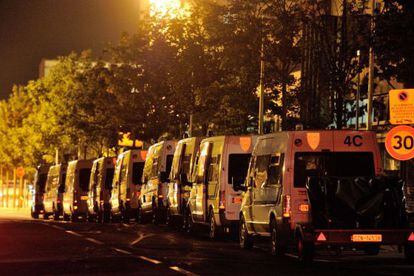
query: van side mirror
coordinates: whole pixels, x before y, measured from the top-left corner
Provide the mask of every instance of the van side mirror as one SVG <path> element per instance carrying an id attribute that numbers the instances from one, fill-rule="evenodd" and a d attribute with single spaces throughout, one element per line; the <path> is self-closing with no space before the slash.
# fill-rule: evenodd
<path id="1" fill-rule="evenodd" d="M 169 181 L 168 178 L 167 173 L 165 172 L 159 172 L 158 179 L 159 177 L 160 182 L 164 183 Z"/>

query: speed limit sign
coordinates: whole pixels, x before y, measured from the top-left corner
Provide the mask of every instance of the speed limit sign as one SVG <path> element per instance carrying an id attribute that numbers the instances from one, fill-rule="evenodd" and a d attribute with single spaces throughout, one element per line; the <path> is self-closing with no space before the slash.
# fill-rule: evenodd
<path id="1" fill-rule="evenodd" d="M 409 126 L 404 125 L 402 126 L 398 126 L 394 128 L 389 131 L 386 137 L 385 145 L 388 153 L 396 160 L 405 161 L 414 158 L 414 128 Z"/>

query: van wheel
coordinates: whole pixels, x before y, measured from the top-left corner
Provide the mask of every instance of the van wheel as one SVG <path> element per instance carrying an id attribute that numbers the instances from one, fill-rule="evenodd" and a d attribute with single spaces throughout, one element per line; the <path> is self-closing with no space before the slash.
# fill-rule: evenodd
<path id="1" fill-rule="evenodd" d="M 186 233 L 192 233 L 194 225 L 193 224 L 193 220 L 191 214 L 191 210 L 188 208 L 186 208 L 184 219 L 183 227 Z"/>
<path id="2" fill-rule="evenodd" d="M 212 211 L 210 211 L 209 218 L 209 237 L 212 241 L 213 240 L 217 239 L 219 235 L 218 234 L 219 230 L 217 225 L 215 221 L 214 212 Z"/>
<path id="3" fill-rule="evenodd" d="M 155 226 L 156 225 L 160 224 L 160 221 L 158 209 L 154 203 L 153 202 L 152 209 L 152 222 Z"/>
<path id="4" fill-rule="evenodd" d="M 108 211 L 104 211 L 103 213 L 102 222 L 105 223 L 109 223 L 111 220 L 111 213 Z"/>
<path id="5" fill-rule="evenodd" d="M 252 249 L 254 244 L 252 236 L 248 234 L 248 233 L 244 217 L 243 216 L 240 220 L 239 227 L 239 244 L 242 249 Z"/>
<path id="6" fill-rule="evenodd" d="M 297 240 L 297 250 L 298 258 L 299 262 L 300 262 L 304 264 L 309 264 L 313 262 L 315 248 L 313 243 L 304 241 L 301 235 L 298 235 Z"/>
<path id="7" fill-rule="evenodd" d="M 122 215 L 122 222 L 126 224 L 129 224 L 130 222 L 129 214 L 128 210 L 124 210 L 121 215 Z"/>
<path id="8" fill-rule="evenodd" d="M 49 214 L 45 212 L 44 211 L 43 218 L 44 220 L 48 220 L 49 218 Z"/>
<path id="9" fill-rule="evenodd" d="M 70 216 L 67 214 L 63 213 L 63 219 L 66 221 L 70 221 Z"/>
<path id="10" fill-rule="evenodd" d="M 275 219 L 273 217 L 270 224 L 271 242 L 271 249 L 272 255 L 277 256 L 282 256 L 286 252 L 286 248 L 285 247 L 282 243 L 277 229 L 277 223 Z"/>
<path id="11" fill-rule="evenodd" d="M 171 215 L 171 211 L 169 207 L 168 207 L 166 211 L 166 223 L 169 227 L 174 228 L 175 226 L 174 220 L 172 216 Z"/>
<path id="12" fill-rule="evenodd" d="M 412 244 L 406 244 L 404 247 L 404 254 L 405 258 L 410 264 L 414 263 L 414 245 Z"/>
<path id="13" fill-rule="evenodd" d="M 103 219 L 103 214 L 101 210 L 99 210 L 97 215 L 96 222 L 98 223 L 102 223 Z"/>
<path id="14" fill-rule="evenodd" d="M 38 219 L 39 217 L 39 213 L 35 212 L 32 212 L 32 218 L 34 219 Z"/>
<path id="15" fill-rule="evenodd" d="M 141 224 L 145 224 L 146 220 L 145 222 L 145 216 L 141 206 L 139 208 L 138 206 L 137 215 L 137 219 L 136 217 L 137 222 Z"/>
<path id="16" fill-rule="evenodd" d="M 60 220 L 60 216 L 58 212 L 54 212 L 53 220 L 54 219 L 56 221 Z"/>

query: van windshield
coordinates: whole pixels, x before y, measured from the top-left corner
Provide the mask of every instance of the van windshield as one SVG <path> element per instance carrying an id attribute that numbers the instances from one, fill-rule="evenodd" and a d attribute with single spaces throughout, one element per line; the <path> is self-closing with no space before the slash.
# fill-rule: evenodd
<path id="1" fill-rule="evenodd" d="M 89 168 L 83 168 L 85 169 L 80 169 L 79 174 L 79 184 L 80 188 L 84 191 L 89 191 L 89 184 L 91 172 L 91 169 Z"/>
<path id="2" fill-rule="evenodd" d="M 111 189 L 112 187 L 112 182 L 114 177 L 114 173 L 115 169 L 113 168 L 109 168 L 106 170 L 105 187 L 107 189 Z"/>
<path id="3" fill-rule="evenodd" d="M 372 152 L 321 152 L 317 153 L 313 152 L 301 152 L 295 154 L 294 177 L 294 187 L 298 188 L 302 188 L 306 186 L 306 182 L 308 178 L 313 176 L 320 177 L 324 176 L 335 177 L 371 177 L 375 175 L 375 170 L 373 154 Z"/>
<path id="4" fill-rule="evenodd" d="M 137 163 L 133 163 L 133 172 L 132 181 L 134 185 L 142 184 L 142 178 L 144 166 L 145 163 L 143 162 L 135 162 Z"/>
<path id="5" fill-rule="evenodd" d="M 229 168 L 228 179 L 228 183 L 236 183 L 240 184 L 244 182 L 246 177 L 250 159 L 251 155 L 252 154 L 230 154 L 229 157 Z"/>

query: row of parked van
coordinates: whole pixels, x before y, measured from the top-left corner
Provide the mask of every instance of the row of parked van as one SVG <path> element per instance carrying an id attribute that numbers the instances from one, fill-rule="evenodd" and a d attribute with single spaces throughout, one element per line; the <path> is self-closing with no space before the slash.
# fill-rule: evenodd
<path id="1" fill-rule="evenodd" d="M 208 226 L 210 239 L 233 231 L 238 234 L 241 248 L 251 248 L 256 237 L 269 237 L 273 254 L 283 254 L 292 244 L 297 248 L 300 259 L 311 259 L 317 245 L 348 244 L 365 247 L 375 253 L 380 244 L 397 244 L 405 246 L 406 255 L 412 258 L 413 252 L 414 233 L 407 227 L 398 227 L 392 231 L 400 233 L 397 238 L 382 229 L 361 229 L 358 223 L 343 230 L 325 228 L 317 229 L 312 212 L 308 183 L 312 177 L 335 177 L 339 178 L 360 177 L 372 178 L 382 173 L 380 154 L 374 133 L 350 131 L 296 131 L 278 133 L 261 136 L 225 136 L 202 138 L 196 137 L 175 141 L 164 141 L 151 146 L 148 151 L 140 150 L 130 150 L 120 154 L 117 158 L 105 157 L 95 160 L 78 160 L 49 167 L 40 167 L 36 179 L 36 190 L 32 214 L 36 218 L 41 214 L 45 218 L 98 221 L 107 222 L 114 220 L 161 223 L 180 225 L 189 232 L 197 224 Z"/>

